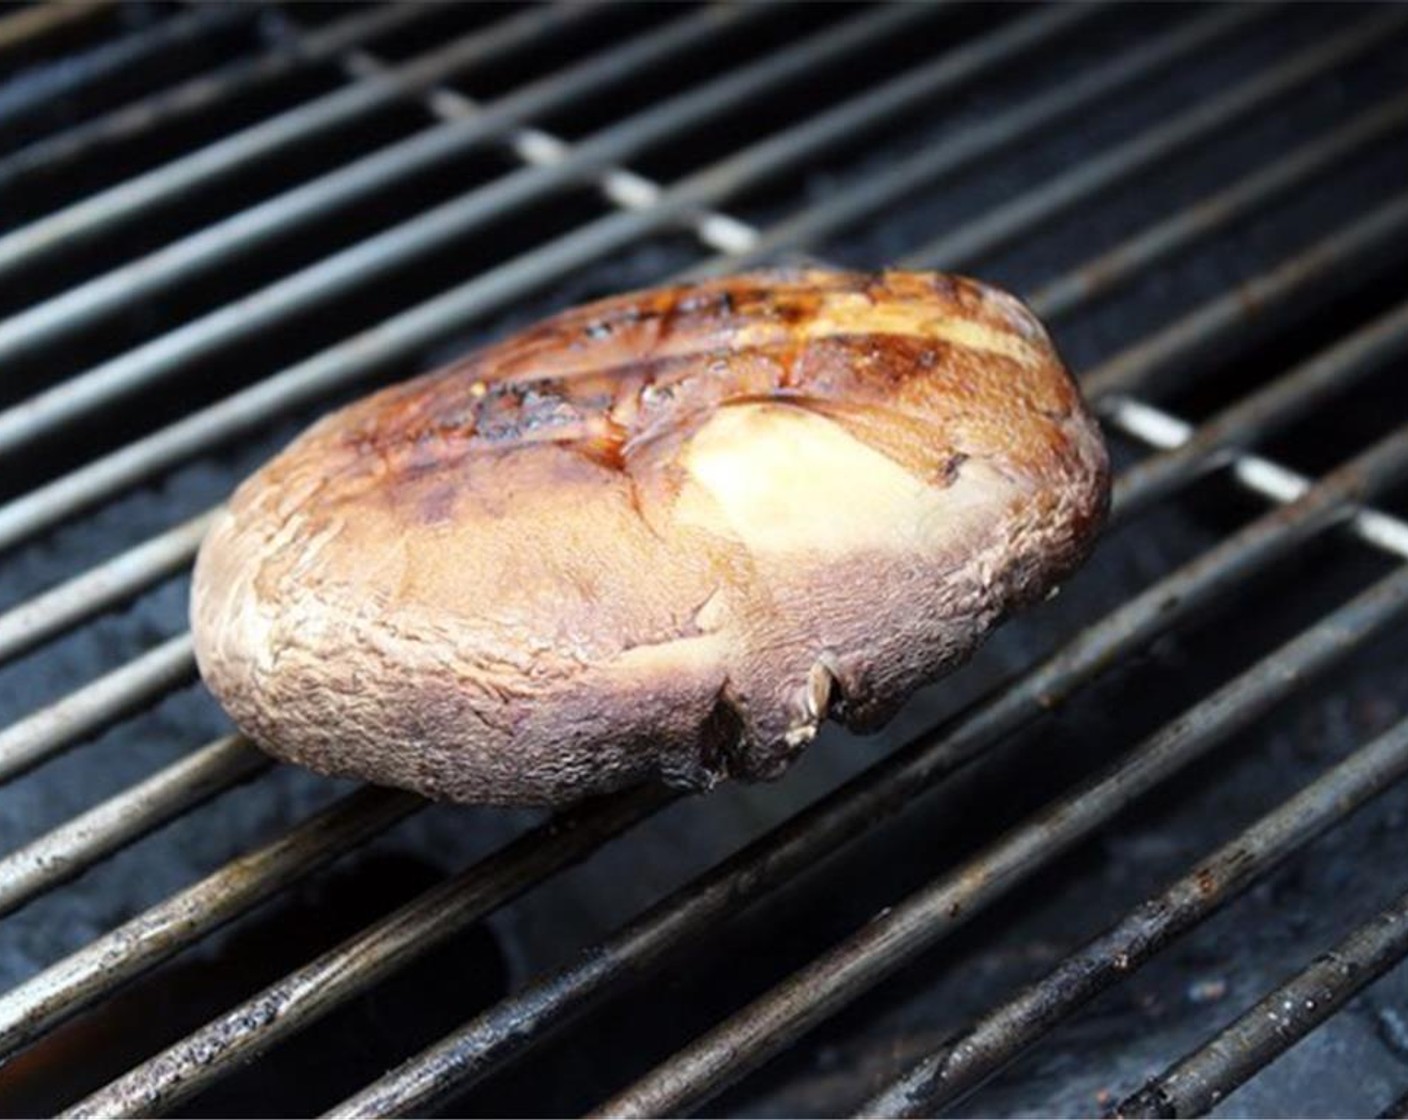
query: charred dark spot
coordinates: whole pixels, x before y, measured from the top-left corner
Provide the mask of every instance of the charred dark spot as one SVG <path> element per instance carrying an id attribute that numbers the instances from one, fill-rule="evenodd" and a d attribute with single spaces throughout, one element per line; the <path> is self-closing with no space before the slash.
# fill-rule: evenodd
<path id="1" fill-rule="evenodd" d="M 589 438 L 577 440 L 571 445 L 574 452 L 589 463 L 616 471 L 622 471 L 625 465 L 624 440 L 603 434 Z M 632 503 L 635 504 L 635 497 L 632 493 Z"/>
<path id="2" fill-rule="evenodd" d="M 815 318 L 820 306 L 820 300 L 814 296 L 800 296 L 800 294 L 788 293 L 786 297 L 775 298 L 768 305 L 774 318 L 793 327 Z"/>
<path id="3" fill-rule="evenodd" d="M 406 447 L 402 460 L 403 469 L 409 473 L 418 474 L 437 468 L 443 464 L 445 457 L 431 434 L 421 433 L 421 437 L 409 442 Z"/>
<path id="4" fill-rule="evenodd" d="M 956 480 L 964 463 L 970 458 L 967 454 L 960 452 L 955 452 L 946 461 L 936 481 L 945 486 L 952 485 Z"/>
<path id="5" fill-rule="evenodd" d="M 1065 419 L 1064 400 L 1043 395 L 1014 399 L 1002 358 L 935 339 L 870 331 L 816 338 L 806 328 L 831 292 L 861 292 L 877 300 L 922 299 L 930 283 L 957 302 L 983 295 L 973 283 L 936 276 L 919 284 L 887 275 L 848 274 L 840 278 L 785 277 L 769 274 L 643 294 L 626 302 L 599 304 L 541 326 L 533 346 L 511 351 L 506 368 L 489 352 L 416 384 L 415 391 L 381 400 L 373 421 L 347 440 L 358 454 L 375 455 L 394 473 L 418 474 L 451 464 L 476 451 L 509 454 L 521 445 L 551 443 L 573 448 L 578 471 L 588 465 L 624 470 L 629 459 L 667 434 L 683 437 L 699 419 L 728 403 L 790 401 L 838 417 L 879 404 L 914 410 L 976 406 L 997 394 L 1048 419 Z M 532 356 L 542 345 L 610 338 L 617 336 L 569 372 L 549 365 L 551 376 L 535 377 Z M 937 447 L 913 467 L 917 475 L 946 485 L 954 479 L 964 459 Z M 764 325 L 760 343 L 738 346 L 735 326 Z M 647 324 L 637 346 L 618 336 L 632 324 Z M 657 345 L 669 331 L 681 332 L 672 353 L 662 353 Z"/>
<path id="6" fill-rule="evenodd" d="M 457 489 L 452 483 L 443 483 L 433 488 L 421 501 L 419 511 L 422 521 L 427 524 L 437 524 L 450 520 L 453 514 Z"/>
<path id="7" fill-rule="evenodd" d="M 915 377 L 945 366 L 946 345 L 905 335 L 881 334 L 835 335 L 808 344 L 804 361 L 805 383 L 819 392 L 846 394 L 868 385 L 874 391 L 888 394 Z"/>
<path id="8" fill-rule="evenodd" d="M 713 706 L 700 731 L 700 759 L 702 767 L 709 773 L 726 777 L 745 776 L 750 770 L 744 753 L 745 745 L 744 723 L 736 705 L 727 694 L 727 685 L 720 689 Z"/>

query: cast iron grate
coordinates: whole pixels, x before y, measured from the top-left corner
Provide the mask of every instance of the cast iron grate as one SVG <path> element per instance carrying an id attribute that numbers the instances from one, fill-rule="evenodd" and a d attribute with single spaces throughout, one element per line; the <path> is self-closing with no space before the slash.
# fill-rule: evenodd
<path id="1" fill-rule="evenodd" d="M 73 1116 L 218 1108 L 223 1081 L 256 1079 L 285 1045 L 498 912 L 513 914 L 580 860 L 641 877 L 611 920 L 561 934 L 569 962 L 462 1005 L 424 1039 L 391 1041 L 395 1069 L 343 1054 L 343 1088 L 311 1105 L 340 1115 L 413 1114 L 444 1104 L 648 1115 L 692 1110 L 920 1113 L 957 1107 L 1082 1009 L 1192 937 L 1226 903 L 1309 861 L 1408 769 L 1400 620 L 1408 607 L 1407 434 L 1396 372 L 1408 347 L 1402 8 L 869 6 L 372 6 L 334 10 L 271 4 L 257 8 L 75 5 L 21 9 L 0 20 L 5 227 L 0 237 L 0 543 L 6 575 L 0 627 L 0 769 L 12 850 L 0 860 L 0 938 L 16 938 L 0 1003 L 0 1093 L 15 1111 L 67 1106 Z M 660 790 L 631 791 L 543 820 L 495 813 L 456 873 L 236 993 L 206 1026 L 170 1018 L 115 1070 L 81 1048 L 125 997 L 282 892 L 297 891 L 362 844 L 432 847 L 477 814 L 277 771 L 236 734 L 189 745 L 219 720 L 197 689 L 180 603 L 210 503 L 322 407 L 557 306 L 623 287 L 721 271 L 801 253 L 988 273 L 1024 292 L 1076 363 L 1121 460 L 1113 530 L 1091 570 L 1022 632 L 900 721 L 875 763 L 824 761 L 774 790 L 725 792 L 686 806 Z M 1337 939 L 1302 921 L 1275 991 L 1238 991 L 1246 1013 L 1198 1021 L 1202 1044 L 1141 1088 L 1109 1044 L 1104 1096 L 1051 1096 L 1050 1109 L 1176 1115 L 1206 1112 L 1408 955 L 1408 928 L 1392 857 L 1404 801 L 1381 798 L 1380 862 L 1360 852 L 1353 899 L 1311 893 L 1305 908 L 1344 913 Z M 1079 853 L 1121 837 L 1178 836 L 1127 890 L 1105 893 L 1058 953 L 1035 956 L 951 1023 L 929 1006 L 886 1055 L 797 1065 L 832 1018 L 863 1035 L 905 998 L 889 977 L 946 983 L 940 941 L 981 972 L 987 946 L 962 939 L 973 921 L 996 943 L 1021 898 L 1048 890 Z M 1374 680 L 1373 706 L 1280 776 L 1243 778 L 1242 818 L 1179 826 L 1178 805 L 1206 799 L 1211 763 L 1295 714 L 1336 711 Z M 541 1094 L 509 1068 L 578 1044 L 614 1002 L 680 1023 L 616 1051 L 608 1067 Z M 886 836 L 939 838 L 984 781 L 1006 801 L 891 876 L 862 863 Z M 646 971 L 728 972 L 707 946 L 734 926 L 733 948 L 768 958 L 710 999 L 696 986 L 638 991 Z M 854 894 L 808 937 L 751 920 L 827 877 Z M 1382 1108 L 1408 1081 L 1362 1076 L 1344 1112 Z M 1066 769 L 1026 770 L 1039 735 L 1070 748 Z M 712 834 L 671 864 L 672 827 Z M 1175 673 L 1167 653 L 1181 641 L 1201 662 Z M 290 1108 L 269 1082 L 258 1097 L 266 1112 Z M 191 860 L 162 854 L 161 840 L 194 844 Z M 1174 819 L 1142 829 L 1131 808 Z M 185 749 L 145 751 L 152 734 Z"/>

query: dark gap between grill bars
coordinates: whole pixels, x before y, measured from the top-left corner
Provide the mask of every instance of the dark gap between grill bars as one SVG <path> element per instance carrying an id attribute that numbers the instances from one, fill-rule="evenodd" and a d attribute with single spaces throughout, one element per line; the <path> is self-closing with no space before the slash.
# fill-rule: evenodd
<path id="1" fill-rule="evenodd" d="M 1152 439 L 1156 446 L 1174 446 L 1167 441 L 1181 438 L 1177 420 L 1159 409 L 1140 411 L 1141 402 L 1116 401 L 1110 414 L 1111 422 L 1146 439 Z M 1239 465 L 1250 461 L 1252 466 L 1238 465 L 1224 468 L 1238 485 L 1268 488 L 1275 492 L 1293 484 L 1284 473 L 1278 474 L 1270 467 L 1260 468 L 1251 460 L 1238 460 Z M 1371 519 L 1362 524 L 1372 540 L 1389 531 Z M 1343 436 L 1345 450 L 1355 450 L 1356 434 L 1351 430 Z M 1214 413 L 1230 400 L 1225 397 L 1213 404 L 1208 414 Z M 1323 330 L 1318 339 L 1327 344 L 1334 341 L 1334 335 Z M 1228 325 L 1229 337 L 1235 338 L 1238 327 Z M 1274 388 L 1276 382 L 1268 379 L 1261 384 L 1268 388 Z M 1292 362 L 1278 362 L 1280 369 L 1288 368 Z M 1386 304 L 1376 311 L 1389 312 L 1390 306 Z M 1215 516 L 1211 509 L 1198 516 Z M 1360 321 L 1367 321 L 1373 316 L 1364 314 Z M 1347 399 L 1354 400 L 1353 394 L 1346 394 Z M 1155 510 L 1155 516 L 1162 516 L 1162 512 Z M 1292 437 L 1288 434 L 1284 438 L 1289 441 Z M 1306 470 L 1313 464 L 1306 463 Z"/>

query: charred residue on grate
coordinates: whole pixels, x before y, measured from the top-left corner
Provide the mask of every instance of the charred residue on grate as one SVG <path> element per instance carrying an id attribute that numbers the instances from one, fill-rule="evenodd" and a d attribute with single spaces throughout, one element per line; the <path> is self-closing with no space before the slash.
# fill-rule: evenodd
<path id="1" fill-rule="evenodd" d="M 1164 638 L 893 822 L 722 928 L 710 944 L 671 957 L 662 981 L 619 996 L 591 1024 L 464 1097 L 463 1107 L 523 1112 L 589 1108 L 915 886 L 946 868 L 1234 673 L 1388 569 L 1340 532 L 1316 540 Z M 1051 964 L 1248 819 L 1402 714 L 1402 638 L 1390 635 L 1192 768 L 715 1104 L 748 1115 L 850 1108 L 939 1038 Z M 1093 565 L 1041 611 L 1004 631 L 968 669 L 915 704 L 886 738 L 861 743 L 830 732 L 784 786 L 729 791 L 678 807 L 492 919 L 517 987 L 902 739 L 1265 512 L 1220 471 L 1112 532 Z M 1270 964 L 1306 958 L 1395 889 L 1375 861 L 1407 808 L 1395 790 L 1062 1029 L 969 1107 L 973 1110 L 1087 1112 L 1214 1028 L 1280 978 Z M 1182 109 L 1191 100 L 1336 32 L 1347 21 L 1329 8 L 1303 7 L 1238 34 L 1128 94 L 812 248 L 866 265 L 902 254 Z M 552 196 L 361 293 L 188 370 L 18 460 L 28 474 L 13 493 L 278 369 L 330 341 L 611 210 L 591 186 Z M 1395 39 L 1159 172 L 1113 190 L 980 262 L 981 270 L 1026 290 L 1346 118 L 1392 91 Z M 1057 325 L 1058 340 L 1077 367 L 1089 365 L 1368 212 L 1402 183 L 1402 146 L 1386 142 L 1139 278 L 1117 297 Z M 283 769 L 222 797 L 6 920 L 14 951 L 2 963 L 10 983 L 274 831 L 333 794 L 328 784 Z M 855 145 L 744 195 L 730 211 L 764 223 L 858 185 L 1043 89 L 1054 89 L 1196 11 L 1144 9 L 1105 14 L 1064 50 L 987 75 L 962 95 L 886 123 Z M 20 393 L 74 372 L 395 220 L 517 166 L 501 146 L 407 182 L 279 242 L 276 249 L 59 346 L 16 375 Z M 1301 315 L 1258 316 L 1198 357 L 1196 378 L 1171 377 L 1159 404 L 1203 420 L 1408 295 L 1397 244 L 1386 242 L 1371 264 L 1309 288 Z M 205 506 L 325 406 L 308 404 L 3 558 L 8 605 Z M 188 689 L 6 789 L 8 847 L 173 759 L 222 725 L 200 690 Z M 654 145 L 630 164 L 668 179 L 875 83 L 895 68 L 976 38 L 1013 15 L 991 11 L 937 13 L 924 31 L 831 72 L 832 85 L 788 85 L 751 113 Z M 276 168 L 253 168 L 133 236 L 79 252 L 16 301 L 29 300 L 433 122 L 410 100 Z M 180 629 L 186 582 L 180 577 L 0 671 L 9 720 Z M 1369 1109 L 1390 1098 L 1396 1060 L 1352 1010 L 1238 1100 Z M 1341 463 L 1404 414 L 1389 366 L 1263 443 L 1272 456 L 1310 473 Z M 499 333 L 557 305 L 654 280 L 704 255 L 689 235 L 655 236 L 461 329 L 465 343 Z M 543 118 L 574 137 L 635 109 L 630 97 L 663 97 L 730 66 L 787 49 L 790 18 L 770 14 L 744 49 L 721 43 L 562 116 Z M 375 852 L 427 857 L 442 871 L 459 866 L 523 824 L 514 816 L 437 808 L 344 864 L 353 884 Z M 75 159 L 55 204 L 218 133 L 203 115 L 141 141 L 99 174 Z M 668 18 L 619 9 L 560 38 L 527 74 L 545 74 Z M 323 63 L 221 110 L 228 128 L 270 108 L 291 106 L 339 78 Z M 442 13 L 387 38 L 388 56 L 406 58 L 509 10 L 469 16 Z M 1332 1045 L 1360 1046 L 1361 1084 L 1308 1084 L 1297 1072 Z M 153 983 L 209 953 L 238 953 L 259 912 L 152 977 Z M 305 1108 L 323 1107 L 429 1039 L 406 1040 Z M 518 75 L 508 63 L 455 84 L 481 99 L 511 90 Z M 214 1114 L 228 1101 L 262 1099 L 261 1062 L 236 1079 L 254 1098 L 204 1097 L 187 1107 Z M 486 990 L 467 994 L 433 1035 L 495 998 Z M 428 353 L 375 374 L 386 379 L 436 359 Z M 1148 452 L 1117 436 L 1117 457 L 1128 465 Z M 807 27 L 854 17 L 856 9 L 828 10 Z M 1316 902 L 1353 896 L 1353 914 Z M 43 176 L 15 181 L 41 199 Z"/>

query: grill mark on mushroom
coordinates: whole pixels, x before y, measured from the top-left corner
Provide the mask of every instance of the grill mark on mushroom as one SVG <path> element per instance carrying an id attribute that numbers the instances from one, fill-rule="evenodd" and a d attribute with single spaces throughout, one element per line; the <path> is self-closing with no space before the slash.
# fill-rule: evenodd
<path id="1" fill-rule="evenodd" d="M 359 462 L 373 451 L 380 469 L 365 472 L 366 485 L 377 485 L 383 470 L 410 478 L 423 471 L 437 471 L 485 446 L 505 446 L 542 441 L 573 446 L 591 462 L 627 471 L 632 451 L 648 446 L 658 434 L 685 435 L 719 408 L 769 400 L 823 412 L 924 478 L 945 478 L 951 458 L 969 452 L 939 447 L 932 437 L 934 404 L 927 398 L 905 408 L 905 383 L 939 366 L 949 377 L 939 388 L 961 403 L 965 395 L 992 391 L 964 374 L 974 360 L 967 348 L 928 336 L 812 332 L 808 326 L 787 342 L 765 346 L 744 346 L 729 356 L 710 351 L 704 377 L 699 377 L 699 352 L 640 362 L 622 361 L 582 377 L 556 377 L 525 383 L 491 382 L 478 377 L 470 384 L 487 386 L 483 395 L 464 392 L 463 377 L 488 371 L 465 367 L 429 378 L 423 398 L 374 412 L 367 423 L 343 435 Z M 1043 420 L 1070 415 L 1071 398 L 1046 406 L 1014 400 L 1014 406 L 1027 405 Z M 995 370 L 1013 380 L 1022 370 L 1014 359 L 988 355 L 985 376 L 991 380 Z M 875 439 L 874 417 L 894 435 L 904 426 L 919 429 L 902 449 L 894 440 Z"/>
<path id="2" fill-rule="evenodd" d="M 722 776 L 775 777 L 831 717 L 863 730 L 886 718 L 910 692 L 964 658 L 997 621 L 1066 576 L 1090 547 L 1109 499 L 1106 458 L 1096 427 L 1039 323 L 1013 298 L 972 280 L 929 274 L 789 270 L 622 296 L 566 312 L 442 370 L 374 394 L 319 422 L 241 488 L 200 551 L 192 604 L 197 656 L 205 678 L 239 724 L 274 754 L 330 772 L 356 775 L 458 800 L 553 803 L 650 777 L 706 788 Z"/>

